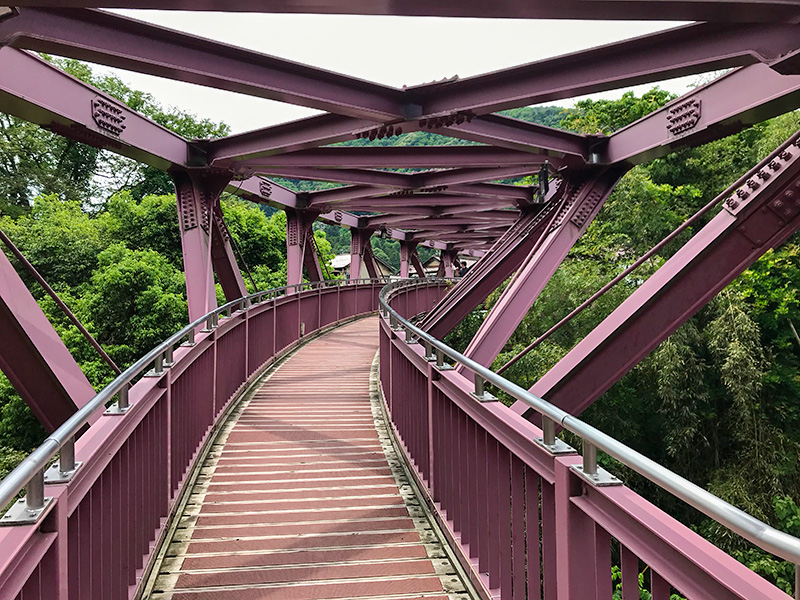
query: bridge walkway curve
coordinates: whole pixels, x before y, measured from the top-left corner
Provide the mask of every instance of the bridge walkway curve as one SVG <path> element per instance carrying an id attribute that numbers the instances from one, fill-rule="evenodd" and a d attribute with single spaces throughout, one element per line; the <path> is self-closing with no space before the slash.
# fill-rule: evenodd
<path id="1" fill-rule="evenodd" d="M 306 344 L 274 370 L 266 374 L 230 414 L 206 458 L 146 588 L 145 600 L 246 600 L 409 599 L 448 600 L 469 598 L 408 479 L 387 433 L 379 399 L 370 394 L 370 373 L 378 344 L 377 319 L 373 317 L 347 324 Z"/>

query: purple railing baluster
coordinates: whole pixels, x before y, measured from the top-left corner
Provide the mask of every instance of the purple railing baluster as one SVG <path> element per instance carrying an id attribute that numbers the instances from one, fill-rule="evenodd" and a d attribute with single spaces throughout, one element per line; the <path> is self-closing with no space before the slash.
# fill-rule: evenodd
<path id="1" fill-rule="evenodd" d="M 526 537 L 526 567 L 528 600 L 542 600 L 542 557 L 540 541 L 542 534 L 542 522 L 540 516 L 540 504 L 544 507 L 544 497 L 540 490 L 540 478 L 532 468 L 526 466 L 524 479 L 525 485 Z"/>
<path id="2" fill-rule="evenodd" d="M 512 488 L 511 455 L 507 448 L 498 443 L 498 501 L 499 523 L 499 547 L 501 600 L 512 600 L 513 559 L 512 548 Z"/>
<path id="3" fill-rule="evenodd" d="M 610 599 L 613 592 L 611 578 L 611 536 L 601 527 L 595 524 L 594 529 L 595 544 L 594 549 L 596 566 L 595 570 L 597 595 L 598 600 Z"/>
<path id="4" fill-rule="evenodd" d="M 511 584 L 513 600 L 526 600 L 526 563 L 525 540 L 525 465 L 511 453 L 510 460 L 511 540 L 512 544 L 511 551 Z"/>
<path id="5" fill-rule="evenodd" d="M 650 571 L 651 587 L 652 600 L 670 600 L 670 584 L 657 573 L 651 569 Z"/>
<path id="6" fill-rule="evenodd" d="M 633 552 L 621 543 L 620 548 L 620 561 L 622 576 L 622 596 L 623 600 L 639 600 L 640 596 L 639 589 L 639 560 Z"/>
<path id="7" fill-rule="evenodd" d="M 495 590 L 499 588 L 501 583 L 500 572 L 501 549 L 502 537 L 500 529 L 499 505 L 501 501 L 500 496 L 500 469 L 498 457 L 499 451 L 499 445 L 494 437 L 487 435 L 487 479 L 486 483 L 487 489 L 487 500 L 488 558 L 489 583 L 490 589 Z"/>

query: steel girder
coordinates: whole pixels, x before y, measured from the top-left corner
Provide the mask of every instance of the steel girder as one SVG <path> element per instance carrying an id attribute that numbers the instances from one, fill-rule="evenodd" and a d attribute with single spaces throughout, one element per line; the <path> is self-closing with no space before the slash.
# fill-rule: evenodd
<path id="1" fill-rule="evenodd" d="M 563 186 L 560 182 L 550 190 L 546 205 L 533 208 L 523 213 L 516 222 L 499 237 L 486 255 L 478 261 L 445 297 L 432 309 L 421 323 L 421 327 L 435 337 L 442 338 L 456 325 L 487 298 L 489 294 L 511 275 L 516 270 L 547 230 L 547 226 L 561 200 L 564 190 Z"/>
<path id="2" fill-rule="evenodd" d="M 796 22 L 800 20 L 800 8 L 793 2 L 785 0 L 697 0 L 690 2 L 683 0 L 564 0 L 556 3 L 542 0 L 522 2 L 488 3 L 478 0 L 467 0 L 455 3 L 432 2 L 424 0 L 401 0 L 388 3 L 376 3 L 369 0 L 316 0 L 311 9 L 308 2 L 300 0 L 226 0 L 224 8 L 228 11 L 279 13 L 301 13 L 414 16 L 543 19 L 663 20 L 667 18 L 676 20 L 697 21 Z M 219 11 L 220 7 L 218 0 L 195 0 L 189 3 L 184 0 L 59 0 L 59 6 L 70 8 L 94 7 L 143 9 Z M 16 6 L 52 6 L 52 0 L 15 0 Z"/>
<path id="3" fill-rule="evenodd" d="M 227 301 L 232 301 L 248 294 L 234 251 L 231 241 L 231 235 L 225 223 L 220 206 L 216 204 L 213 213 L 213 224 L 214 230 L 211 239 L 211 252 L 212 264 Z"/>
<path id="4" fill-rule="evenodd" d="M 539 244 L 534 248 L 489 313 L 463 354 L 484 366 L 490 366 L 512 335 L 558 267 L 598 213 L 626 169 L 613 168 L 579 182 L 567 182 L 559 210 L 548 224 L 547 231 Z"/>
<path id="5" fill-rule="evenodd" d="M 0 368 L 48 432 L 52 433 L 78 409 L 90 401 L 95 395 L 94 389 L 3 251 L 0 249 L 0 329 L 2 336 L 0 347 Z M 96 414 L 92 420 L 96 420 L 100 415 Z"/>
<path id="6" fill-rule="evenodd" d="M 371 237 L 374 232 L 372 229 L 360 228 L 353 228 L 351 231 L 351 258 L 349 274 L 350 279 L 359 279 L 361 275 L 362 262 L 367 269 L 367 273 L 370 278 L 376 278 L 378 272 L 371 246 Z"/>
<path id="7" fill-rule="evenodd" d="M 746 127 L 800 107 L 800 75 L 782 75 L 766 65 L 758 64 L 735 70 L 682 96 L 607 138 L 607 142 L 599 157 L 599 161 L 605 164 L 637 164 L 664 156 L 680 148 L 696 146 L 737 132 Z M 672 118 L 681 113 L 688 116 L 686 130 L 678 131 L 666 126 Z"/>
<path id="8" fill-rule="evenodd" d="M 313 223 L 319 215 L 319 211 L 307 210 L 286 209 L 287 224 L 286 244 L 287 248 L 287 285 L 291 286 L 302 283 L 304 266 L 310 281 L 320 281 L 324 279 L 313 241 Z"/>
<path id="9" fill-rule="evenodd" d="M 203 170 L 195 172 L 179 170 L 170 172 L 175 186 L 176 192 L 186 286 L 189 320 L 193 321 L 201 317 L 217 306 L 213 269 L 215 260 L 218 264 L 232 258 L 232 251 L 226 248 L 215 254 L 212 249 L 214 237 L 220 234 L 217 225 L 216 208 L 220 194 L 230 181 L 230 174 L 225 172 L 211 173 Z M 232 268 L 220 268 L 230 288 L 237 284 L 233 279 Z"/>
<path id="10" fill-rule="evenodd" d="M 418 110 L 407 104 L 400 90 L 186 34 L 106 12 L 85 9 L 39 8 L 23 8 L 18 16 L 0 22 L 0 40 L 5 45 L 56 54 L 154 75 L 300 105 L 354 117 L 381 120 L 402 117 L 415 117 Z"/>
<path id="11" fill-rule="evenodd" d="M 800 228 L 800 134 L 795 134 L 790 140 L 741 179 L 739 187 L 725 200 L 722 211 L 714 218 L 532 387 L 531 391 L 573 414 L 579 414 L 719 292 L 768 250 L 779 245 Z M 514 406 L 519 413 L 525 412 L 524 407 Z"/>

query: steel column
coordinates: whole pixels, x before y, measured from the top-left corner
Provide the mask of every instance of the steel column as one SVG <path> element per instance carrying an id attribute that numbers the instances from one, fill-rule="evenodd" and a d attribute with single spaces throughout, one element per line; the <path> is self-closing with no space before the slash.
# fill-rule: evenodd
<path id="1" fill-rule="evenodd" d="M 176 190 L 183 257 L 186 282 L 188 308 L 190 321 L 196 320 L 217 306 L 214 279 L 212 269 L 212 239 L 214 231 L 214 213 L 220 194 L 230 180 L 230 174 L 208 170 L 194 171 L 173 170 L 171 174 Z"/>
<path id="2" fill-rule="evenodd" d="M 560 208 L 551 221 L 542 243 L 534 248 L 510 285 L 506 288 L 463 354 L 488 367 L 500 352 L 553 274 L 597 214 L 623 174 L 623 169 L 610 169 L 595 177 L 576 184 L 569 184 Z"/>
<path id="3" fill-rule="evenodd" d="M 370 266 L 368 258 L 372 257 L 370 240 L 373 230 L 355 228 L 351 228 L 351 248 L 350 279 L 357 279 L 361 278 L 361 272 L 362 262 L 366 262 L 366 269 L 375 269 L 374 263 Z M 365 250 L 369 247 L 369 251 Z"/>
<path id="4" fill-rule="evenodd" d="M 322 279 L 321 271 L 313 244 L 309 241 L 309 236 L 313 236 L 313 222 L 319 214 L 318 211 L 294 209 L 285 209 L 287 220 L 287 234 L 286 238 L 287 250 L 287 285 L 295 285 L 303 282 L 303 267 L 305 266 L 311 281 L 318 281 Z"/>

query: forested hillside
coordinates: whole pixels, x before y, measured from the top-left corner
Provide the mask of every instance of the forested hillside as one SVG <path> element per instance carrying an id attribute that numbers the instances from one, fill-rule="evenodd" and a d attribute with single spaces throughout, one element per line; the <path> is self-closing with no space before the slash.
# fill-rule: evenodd
<path id="1" fill-rule="evenodd" d="M 800 533 L 800 378 L 798 374 L 800 303 L 795 283 L 800 280 L 800 248 L 797 237 L 762 258 L 582 415 L 592 424 L 745 510 L 795 534 Z M 164 173 L 60 137 L 0 113 L 0 227 L 15 242 L 122 368 L 187 322 L 180 242 L 172 183 Z M 799 126 L 797 113 L 791 113 L 714 143 L 634 168 L 621 182 L 598 217 L 557 272 L 493 366 L 500 367 L 774 149 Z M 229 227 L 253 278 L 245 276 L 248 287 L 267 288 L 285 283 L 285 215 L 226 196 L 221 203 Z M 692 228 L 506 372 L 507 377 L 527 388 L 550 368 L 699 229 Z M 574 109 L 531 107 L 507 112 L 513 117 L 588 133 L 611 133 L 669 101 L 669 94 L 657 88 L 639 97 L 630 93 L 615 101 L 580 101 Z M 618 473 L 628 484 L 789 591 L 794 568 L 752 549 L 606 458 L 606 468 Z M 159 104 L 153 97 L 131 89 L 115 77 L 95 77 L 87 67 L 74 61 L 59 61 L 60 65 L 187 138 L 225 135 L 227 127 Z M 0 475 L 40 442 L 44 433 L 5 378 L 0 376 Z M 95 386 L 101 387 L 112 374 L 44 292 L 19 268 L 20 273 Z M 325 262 L 335 253 L 349 252 L 350 236 L 347 230 L 320 224 L 315 239 Z M 463 348 L 498 295 L 499 291 L 447 338 L 454 346 Z M 423 145 L 460 142 L 423 131 L 371 142 L 378 145 Z M 398 267 L 398 242 L 374 239 L 375 255 Z M 321 189 L 318 183 L 286 181 L 297 190 Z M 368 140 L 353 140 L 347 144 L 364 146 Z"/>

